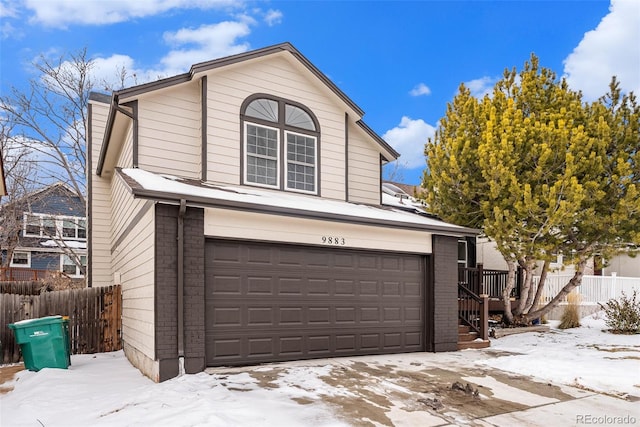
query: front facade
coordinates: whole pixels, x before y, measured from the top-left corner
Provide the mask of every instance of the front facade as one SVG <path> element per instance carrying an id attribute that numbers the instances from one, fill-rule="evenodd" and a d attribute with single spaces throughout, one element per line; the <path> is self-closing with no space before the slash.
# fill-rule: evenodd
<path id="1" fill-rule="evenodd" d="M 59 182 L 29 194 L 22 198 L 3 205 L 0 211 L 2 219 L 2 280 L 38 280 L 50 276 L 53 272 L 78 281 L 84 281 L 84 270 L 87 262 L 86 251 L 87 236 L 86 231 L 86 218 L 84 201 L 65 185 Z"/>
<path id="2" fill-rule="evenodd" d="M 476 232 L 423 216 L 382 205 L 381 166 L 399 155 L 362 122 L 363 112 L 290 44 L 286 43 L 192 66 L 189 73 L 105 95 L 92 94 L 90 103 L 89 256 L 89 286 L 123 285 L 123 340 L 127 358 L 149 377 L 159 382 L 179 374 L 181 365 L 190 374 L 210 366 L 233 365 L 322 357 L 421 351 L 444 351 L 457 349 L 457 241 Z"/>

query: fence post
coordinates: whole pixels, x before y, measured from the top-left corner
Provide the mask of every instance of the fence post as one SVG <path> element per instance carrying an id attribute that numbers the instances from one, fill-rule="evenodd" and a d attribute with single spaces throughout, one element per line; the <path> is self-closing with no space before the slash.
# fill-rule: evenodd
<path id="1" fill-rule="evenodd" d="M 480 294 L 481 302 L 482 306 L 480 312 L 480 338 L 484 341 L 488 340 L 489 330 L 488 332 L 489 309 L 489 298 L 488 294 Z"/>

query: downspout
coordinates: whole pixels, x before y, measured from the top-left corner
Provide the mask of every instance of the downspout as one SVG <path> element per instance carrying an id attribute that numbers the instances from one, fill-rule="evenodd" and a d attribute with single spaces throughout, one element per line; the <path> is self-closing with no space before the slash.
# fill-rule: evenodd
<path id="1" fill-rule="evenodd" d="M 185 374 L 184 363 L 185 354 L 184 349 L 184 218 L 186 211 L 186 200 L 181 198 L 178 218 L 178 242 L 177 277 L 177 304 L 178 308 L 177 331 L 177 337 L 178 341 L 177 345 L 179 364 L 179 375 Z"/>

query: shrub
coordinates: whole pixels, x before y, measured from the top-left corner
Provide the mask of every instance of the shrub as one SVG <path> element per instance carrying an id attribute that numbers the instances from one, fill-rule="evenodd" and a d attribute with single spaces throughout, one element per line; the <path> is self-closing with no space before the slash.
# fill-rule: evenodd
<path id="1" fill-rule="evenodd" d="M 605 323 L 609 328 L 610 331 L 615 333 L 636 334 L 640 333 L 640 302 L 637 298 L 637 291 L 634 290 L 632 296 L 629 297 L 623 292 L 619 299 L 611 299 L 605 304 L 599 304 L 606 314 Z"/>
<path id="2" fill-rule="evenodd" d="M 568 303 L 565 308 L 558 328 L 562 329 L 566 329 L 580 327 L 580 311 L 579 313 L 581 298 L 576 292 L 572 292 L 567 295 L 567 301 Z"/>

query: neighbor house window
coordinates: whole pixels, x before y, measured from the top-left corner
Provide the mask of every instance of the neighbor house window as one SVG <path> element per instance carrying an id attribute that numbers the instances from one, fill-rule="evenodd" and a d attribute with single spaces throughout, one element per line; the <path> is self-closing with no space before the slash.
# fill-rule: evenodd
<path id="1" fill-rule="evenodd" d="M 79 256 L 80 262 L 82 267 L 78 266 L 70 256 L 66 255 L 61 255 L 62 260 L 61 262 L 62 266 L 61 271 L 70 276 L 79 277 L 83 277 L 83 271 L 86 267 L 87 256 L 83 255 Z"/>
<path id="2" fill-rule="evenodd" d="M 86 239 L 86 219 L 77 217 L 53 216 L 51 215 L 24 213 L 24 237 L 55 238 L 70 239 Z"/>
<path id="3" fill-rule="evenodd" d="M 30 268 L 30 252 L 14 251 L 12 257 L 10 264 L 11 267 L 19 267 Z"/>
<path id="4" fill-rule="evenodd" d="M 248 184 L 313 194 L 318 194 L 318 152 L 319 130 L 316 119 L 307 108 L 291 101 L 264 95 L 254 95 L 244 102 L 242 112 L 244 139 L 243 143 L 244 155 L 244 173 L 243 182 Z"/>
<path id="5" fill-rule="evenodd" d="M 468 262 L 467 261 L 468 259 L 467 244 L 466 240 L 458 240 L 458 268 L 463 267 L 463 268 L 468 266 Z"/>

